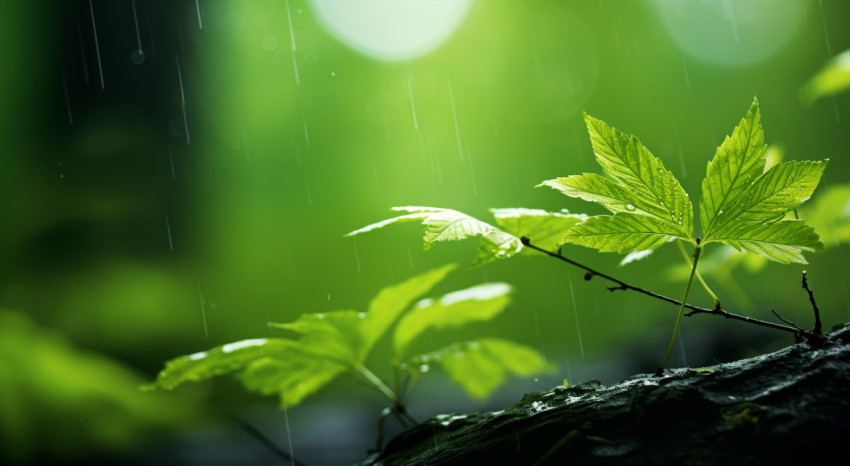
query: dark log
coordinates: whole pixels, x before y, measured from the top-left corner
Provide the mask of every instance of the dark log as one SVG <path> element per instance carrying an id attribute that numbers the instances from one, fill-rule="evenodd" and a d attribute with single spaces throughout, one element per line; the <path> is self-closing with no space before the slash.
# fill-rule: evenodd
<path id="1" fill-rule="evenodd" d="M 845 443 L 850 433 L 850 326 L 843 326 L 818 344 L 803 342 L 766 355 L 704 368 L 667 370 L 662 378 L 642 373 L 612 386 L 593 382 L 526 395 L 519 403 L 501 412 L 439 416 L 398 435 L 379 453 L 362 462 L 369 465 L 504 464 L 672 464 L 707 465 L 790 464 L 826 464 L 848 457 Z"/>

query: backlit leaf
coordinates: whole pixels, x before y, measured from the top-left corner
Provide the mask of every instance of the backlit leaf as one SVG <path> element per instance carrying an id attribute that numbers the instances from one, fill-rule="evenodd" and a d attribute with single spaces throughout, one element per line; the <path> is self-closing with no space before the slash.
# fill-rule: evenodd
<path id="1" fill-rule="evenodd" d="M 802 252 L 823 249 L 823 245 L 812 227 L 805 225 L 802 220 L 783 220 L 771 223 L 736 222 L 718 233 L 726 235 L 712 238 L 713 241 L 718 241 L 729 245 L 739 250 L 760 255 L 773 260 L 784 263 L 796 262 L 801 263 L 806 263 Z"/>
<path id="2" fill-rule="evenodd" d="M 389 328 L 397 319 L 414 301 L 427 292 L 435 285 L 444 279 L 446 275 L 456 268 L 458 264 L 449 264 L 409 279 L 399 284 L 382 289 L 374 299 L 370 302 L 369 309 L 362 332 L 369 350 L 374 346 L 375 342 L 387 332 Z"/>
<path id="3" fill-rule="evenodd" d="M 297 344 L 293 341 L 282 339 L 267 339 L 263 338 L 238 341 L 216 347 L 210 350 L 179 357 L 166 362 L 165 368 L 159 373 L 156 382 L 145 387 L 147 389 L 154 389 L 158 388 L 170 390 L 186 382 L 196 382 L 242 370 L 250 364 L 265 357 L 276 357 L 285 358 L 295 351 Z"/>
<path id="4" fill-rule="evenodd" d="M 706 175 L 702 183 L 702 196 L 700 200 L 700 215 L 704 236 L 709 236 L 719 215 L 726 211 L 736 202 L 743 191 L 757 178 L 762 174 L 766 162 L 763 130 L 757 100 L 754 100 L 747 114 L 733 131 L 732 135 L 728 136 L 717 150 L 714 158 L 708 163 Z"/>
<path id="5" fill-rule="evenodd" d="M 819 193 L 813 204 L 804 206 L 799 209 L 800 218 L 804 219 L 818 231 L 823 241 L 829 245 L 835 245 L 850 242 L 850 184 L 831 185 Z"/>
<path id="6" fill-rule="evenodd" d="M 524 236 L 529 237 L 534 245 L 543 249 L 552 251 L 556 249 L 560 240 L 568 230 L 578 223 L 589 218 L 583 214 L 572 214 L 566 211 L 558 212 L 550 212 L 539 209 L 515 208 L 500 208 L 496 209 L 490 209 L 499 227 L 514 236 L 520 238 Z"/>
<path id="7" fill-rule="evenodd" d="M 821 97 L 837 94 L 850 88 L 850 49 L 831 58 L 800 90 L 800 98 L 805 102 L 810 103 Z"/>
<path id="8" fill-rule="evenodd" d="M 307 396 L 319 390 L 344 371 L 348 370 L 349 366 L 339 364 L 328 358 L 301 352 L 296 349 L 289 357 L 267 357 L 259 359 L 250 364 L 238 377 L 247 389 L 266 395 L 278 394 L 282 407 L 292 407 L 298 404 Z"/>
<path id="9" fill-rule="evenodd" d="M 595 216 L 577 225 L 566 234 L 561 242 L 581 245 L 597 249 L 603 252 L 611 252 L 626 253 L 656 248 L 677 237 L 679 230 L 672 228 L 670 224 L 649 216 L 637 214 L 618 213 L 611 216 Z"/>
<path id="10" fill-rule="evenodd" d="M 670 228 L 680 232 L 677 236 L 690 239 L 693 231 L 693 209 L 686 193 L 670 171 L 666 169 L 661 161 L 649 152 L 636 137 L 628 135 L 586 114 L 585 119 L 596 159 L 606 174 L 631 193 L 633 202 L 627 202 L 626 209 L 630 211 L 629 203 L 635 206 L 635 213 L 645 213 L 664 223 L 668 223 Z M 642 211 L 636 211 L 639 205 Z"/>
<path id="11" fill-rule="evenodd" d="M 455 210 L 429 207 L 406 206 L 391 208 L 395 211 L 410 212 L 408 214 L 375 223 L 349 233 L 344 236 L 349 237 L 374 230 L 395 223 L 401 222 L 420 221 L 425 226 L 424 249 L 429 249 L 435 242 L 460 240 L 473 237 L 480 237 L 477 253 L 471 266 L 481 265 L 499 259 L 511 257 L 521 251 L 523 247 L 520 239 L 491 225 Z"/>
<path id="12" fill-rule="evenodd" d="M 435 299 L 427 298 L 418 302 L 411 311 L 404 315 L 395 329 L 394 338 L 394 349 L 397 358 L 402 358 L 409 343 L 426 330 L 433 329 L 456 328 L 471 322 L 490 320 L 501 312 L 510 302 L 509 294 L 511 290 L 510 285 L 503 283 L 488 283 L 447 294 Z"/>
<path id="13" fill-rule="evenodd" d="M 530 347 L 502 339 L 494 338 L 487 338 L 474 341 L 457 343 L 436 351 L 412 358 L 409 364 L 412 370 L 427 371 L 431 364 L 439 364 L 448 372 L 453 381 L 459 385 L 474 398 L 483 399 L 487 397 L 506 380 L 509 375 L 528 376 L 553 369 L 540 353 Z"/>
<path id="14" fill-rule="evenodd" d="M 703 238 L 705 242 L 724 236 L 728 236 L 727 229 L 734 228 L 738 222 L 755 222 L 759 223 L 770 222 L 782 219 L 786 213 L 808 200 L 819 182 L 827 161 L 792 161 L 778 164 L 759 177 L 730 203 L 728 210 L 720 210 L 710 227 L 705 230 Z"/>

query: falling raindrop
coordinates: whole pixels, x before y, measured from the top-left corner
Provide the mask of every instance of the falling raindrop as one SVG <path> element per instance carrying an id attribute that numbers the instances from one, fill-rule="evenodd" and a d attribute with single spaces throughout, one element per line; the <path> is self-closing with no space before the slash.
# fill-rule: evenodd
<path id="1" fill-rule="evenodd" d="M 291 42 L 291 49 L 293 65 L 295 80 L 297 86 L 300 86 L 300 81 L 298 71 L 296 58 L 295 54 L 296 50 L 296 45 L 294 35 L 294 31 L 292 22 L 290 9 L 289 0 L 285 0 L 286 7 L 290 32 Z"/>
<path id="2" fill-rule="evenodd" d="M 202 313 L 203 325 L 206 338 L 209 337 L 205 308 L 205 300 L 202 291 L 200 282 L 198 279 L 197 285 L 199 296 Z"/>
<path id="3" fill-rule="evenodd" d="M 172 177 L 173 180 L 176 180 L 176 175 L 175 168 L 171 151 L 169 151 L 169 157 L 171 169 Z"/>
<path id="4" fill-rule="evenodd" d="M 297 464 L 295 457 L 295 453 L 293 447 L 290 425 L 288 415 L 287 406 L 284 398 L 282 401 L 284 415 L 289 449 L 290 458 L 292 464 Z"/>
<path id="5" fill-rule="evenodd" d="M 581 331 L 579 323 L 577 307 L 571 277 L 568 273 L 568 279 L 574 312 L 575 319 L 576 323 L 577 332 L 579 345 L 582 358 L 584 358 L 585 354 L 583 346 Z"/>
<path id="6" fill-rule="evenodd" d="M 415 107 L 414 98 L 412 88 L 413 75 L 412 70 L 412 65 L 409 65 L 407 72 L 407 77 L 409 94 L 414 125 L 414 129 L 418 131 L 418 126 Z"/>
<path id="7" fill-rule="evenodd" d="M 93 9 L 92 0 L 89 0 L 91 16 L 96 50 L 96 54 L 97 58 L 101 84 L 101 88 L 105 90 L 105 83 L 103 73 L 102 63 L 101 58 L 99 47 L 99 42 L 98 40 L 94 14 Z"/>
<path id="8" fill-rule="evenodd" d="M 683 57 L 682 63 L 683 67 L 685 80 L 687 89 L 690 90 L 691 87 L 689 77 L 687 66 L 685 61 Z"/>
<path id="9" fill-rule="evenodd" d="M 201 11 L 199 5 L 199 0 L 195 0 L 196 6 L 197 17 L 199 25 L 199 29 L 203 30 L 203 27 L 201 15 Z"/>
<path id="10" fill-rule="evenodd" d="M 447 78 L 448 83 L 448 87 L 451 105 L 453 119 L 456 132 L 456 136 L 459 154 L 460 161 L 464 160 L 462 147 L 456 111 L 452 88 L 451 83 L 451 79 Z"/>
<path id="11" fill-rule="evenodd" d="M 173 251 L 173 245 L 172 236 L 171 232 L 169 219 L 167 210 L 165 210 L 165 221 L 167 229 L 168 238 L 170 250 Z"/>
<path id="12" fill-rule="evenodd" d="M 474 196 L 478 195 L 476 179 L 472 160 L 471 155 L 467 147 L 467 155 L 469 159 L 469 164 L 471 176 L 473 190 Z M 500 255 L 504 255 L 504 251 L 500 251 Z"/>
<path id="13" fill-rule="evenodd" d="M 142 64 L 145 60 L 145 55 L 142 48 L 137 12 L 135 2 L 135 0 L 132 0 L 131 4 L 132 4 L 133 15 L 137 40 L 137 49 L 131 53 L 131 60 L 134 64 L 138 65 Z"/>
<path id="14" fill-rule="evenodd" d="M 353 241 L 354 248 L 355 258 L 357 269 L 357 273 L 361 275 L 361 268 L 359 255 L 357 247 L 357 242 L 355 237 L 352 241 Z"/>
<path id="15" fill-rule="evenodd" d="M 183 114 L 184 122 L 184 127 L 186 136 L 187 144 L 191 143 L 190 142 L 190 137 L 189 133 L 187 116 L 186 111 L 186 102 L 184 90 L 183 86 L 182 75 L 180 64 L 179 56 L 175 55 L 177 67 L 181 96 L 181 105 Z"/>
<path id="16" fill-rule="evenodd" d="M 67 109 L 68 116 L 70 125 L 74 126 L 73 125 L 73 119 L 68 89 L 65 71 L 64 69 L 64 65 L 60 67 L 61 71 L 62 79 L 65 97 Z"/>
<path id="17" fill-rule="evenodd" d="M 309 151 L 310 149 L 310 142 L 308 130 L 306 122 L 306 117 L 303 113 L 302 115 L 302 119 L 305 136 L 306 146 Z"/>

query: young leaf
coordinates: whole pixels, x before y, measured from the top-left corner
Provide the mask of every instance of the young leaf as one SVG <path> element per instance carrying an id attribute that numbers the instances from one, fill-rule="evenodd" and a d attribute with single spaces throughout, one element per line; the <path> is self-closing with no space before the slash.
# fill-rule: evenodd
<path id="1" fill-rule="evenodd" d="M 629 198 L 623 199 L 626 211 L 653 216 L 681 232 L 680 236 L 690 239 L 693 229 L 693 216 L 691 204 L 684 190 L 671 172 L 666 169 L 661 161 L 647 150 L 636 137 L 627 135 L 586 114 L 585 120 L 590 136 L 593 149 L 597 160 L 604 172 L 629 194 Z M 577 187 L 581 189 L 594 187 L 590 185 Z M 628 204 L 634 205 L 634 210 Z"/>
<path id="2" fill-rule="evenodd" d="M 408 309 L 412 302 L 429 291 L 435 284 L 443 280 L 445 276 L 456 268 L 458 264 L 449 264 L 414 277 L 399 284 L 382 289 L 374 299 L 370 302 L 369 311 L 363 325 L 362 333 L 367 353 L 372 348 L 379 338 L 385 334 L 401 313 Z"/>
<path id="3" fill-rule="evenodd" d="M 367 346 L 363 333 L 364 322 L 368 314 L 351 310 L 343 310 L 320 313 L 308 313 L 300 315 L 296 321 L 289 323 L 268 323 L 270 328 L 289 330 L 302 335 L 298 341 L 300 349 L 318 355 L 348 363 L 353 365 L 362 362 L 372 345 Z"/>
<path id="4" fill-rule="evenodd" d="M 565 210 L 561 212 L 550 212 L 538 209 L 516 208 L 499 208 L 497 209 L 490 209 L 499 227 L 516 237 L 529 237 L 534 244 L 543 249 L 552 251 L 556 249 L 560 240 L 566 232 L 578 223 L 587 219 L 585 214 L 571 214 Z"/>
<path id="5" fill-rule="evenodd" d="M 821 192 L 811 206 L 803 206 L 799 211 L 800 218 L 804 219 L 818 231 L 823 241 L 829 245 L 835 245 L 850 242 L 850 184 L 831 185 Z"/>
<path id="6" fill-rule="evenodd" d="M 758 105 L 758 101 L 754 100 L 747 114 L 733 131 L 732 136 L 727 136 L 716 152 L 715 157 L 708 163 L 706 175 L 702 183 L 702 196 L 700 200 L 700 217 L 704 236 L 710 236 L 715 222 L 724 210 L 728 212 L 731 205 L 736 202 L 743 191 L 757 178 L 762 174 L 766 162 L 765 153 L 764 137 Z"/>
<path id="7" fill-rule="evenodd" d="M 721 209 L 703 238 L 704 244 L 715 241 L 724 243 L 743 251 L 754 253 L 783 263 L 794 262 L 806 263 L 801 252 L 822 249 L 823 245 L 812 228 L 797 220 L 782 220 L 787 212 L 797 207 L 810 197 L 816 187 L 828 161 L 787 162 L 778 164 L 759 177 L 741 193 L 725 213 Z"/>
<path id="8" fill-rule="evenodd" d="M 590 116 L 584 115 L 597 161 L 609 178 L 594 174 L 577 175 L 545 181 L 541 184 L 557 189 L 566 195 L 599 203 L 615 215 L 592 217 L 567 232 L 560 243 L 573 243 L 608 251 L 626 253 L 656 247 L 675 238 L 681 238 L 693 244 L 693 209 L 686 193 L 670 171 L 666 170 L 662 162 L 647 150 L 636 137 L 627 135 Z"/>
<path id="9" fill-rule="evenodd" d="M 147 390 L 160 389 L 171 390 L 186 382 L 196 382 L 241 370 L 257 360 L 267 357 L 275 357 L 286 358 L 291 352 L 296 350 L 297 344 L 291 340 L 277 339 L 253 339 L 239 341 L 216 347 L 210 350 L 179 357 L 166 362 L 166 366 L 158 375 L 156 382 L 142 387 Z"/>
<path id="10" fill-rule="evenodd" d="M 265 394 L 279 393 L 284 406 L 292 407 L 346 370 L 352 370 L 361 365 L 376 342 L 414 300 L 429 290 L 455 268 L 457 264 L 451 264 L 424 273 L 396 285 L 385 288 L 370 302 L 369 314 L 352 311 L 334 311 L 318 314 L 303 314 L 294 322 L 283 324 L 270 324 L 271 327 L 289 330 L 301 334 L 299 340 L 279 339 L 257 339 L 241 341 L 220 346 L 207 351 L 179 357 L 167 362 L 156 382 L 144 388 L 151 389 L 172 389 L 186 382 L 204 380 L 215 376 L 235 373 L 247 388 Z"/>
<path id="11" fill-rule="evenodd" d="M 449 374 L 452 379 L 468 393 L 478 399 L 486 398 L 512 374 L 526 376 L 553 369 L 539 353 L 530 347 L 502 339 L 488 338 L 478 340 L 454 344 L 439 350 L 412 358 L 409 364 L 412 370 L 427 371 L 432 363 L 440 364 Z"/>
<path id="12" fill-rule="evenodd" d="M 327 358 L 296 350 L 287 357 L 267 357 L 259 359 L 248 366 L 238 377 L 247 389 L 266 395 L 279 394 L 281 406 L 287 408 L 294 407 L 309 395 L 319 390 L 343 372 L 351 368 Z"/>
<path id="13" fill-rule="evenodd" d="M 399 321 L 394 333 L 394 350 L 397 358 L 402 358 L 409 344 L 423 332 L 431 328 L 436 329 L 459 327 L 474 321 L 487 321 L 499 314 L 510 302 L 509 294 L 511 290 L 510 285 L 503 283 L 488 283 L 463 290 L 453 292 L 436 299 L 427 298 L 420 301 Z"/>
<path id="14" fill-rule="evenodd" d="M 611 216 L 595 216 L 577 225 L 564 236 L 561 243 L 571 243 L 597 249 L 602 252 L 610 252 L 627 253 L 656 248 L 677 237 L 678 231 L 672 228 L 669 223 L 663 222 L 656 218 L 644 215 L 623 213 L 618 213 Z"/>
<path id="15" fill-rule="evenodd" d="M 807 264 L 802 254 L 803 251 L 812 251 L 823 249 L 823 245 L 812 227 L 804 224 L 802 220 L 782 220 L 772 223 L 737 222 L 722 231 L 710 240 L 724 243 L 742 251 L 760 255 L 767 258 L 783 263 L 795 262 Z"/>
<path id="16" fill-rule="evenodd" d="M 739 222 L 748 222 L 767 223 L 783 218 L 787 212 L 799 206 L 809 198 L 819 182 L 827 161 L 792 161 L 778 164 L 759 177 L 734 199 L 728 206 L 727 210 L 719 210 L 717 215 L 705 230 L 703 240 L 707 241 L 724 235 L 724 231 Z"/>
<path id="17" fill-rule="evenodd" d="M 850 49 L 831 58 L 808 82 L 804 84 L 800 90 L 800 96 L 801 100 L 807 103 L 812 103 L 817 99 L 825 96 L 837 94 L 850 88 Z"/>
<path id="18" fill-rule="evenodd" d="M 374 230 L 394 223 L 416 221 L 420 221 L 425 226 L 424 249 L 429 249 L 435 242 L 460 240 L 472 237 L 480 236 L 478 251 L 471 266 L 478 266 L 499 259 L 511 257 L 521 251 L 523 247 L 520 239 L 484 222 L 455 210 L 439 208 L 405 206 L 407 207 L 393 207 L 391 210 L 411 213 L 372 224 L 344 235 L 349 237 Z"/>

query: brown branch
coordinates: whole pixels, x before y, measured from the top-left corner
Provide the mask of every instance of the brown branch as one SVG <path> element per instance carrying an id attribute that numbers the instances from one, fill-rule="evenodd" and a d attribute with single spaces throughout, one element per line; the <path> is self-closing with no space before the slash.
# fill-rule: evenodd
<path id="1" fill-rule="evenodd" d="M 812 296 L 812 303 L 816 313 L 816 329 L 810 332 L 801 329 L 731 313 L 717 306 L 713 309 L 696 306 L 687 303 L 683 306 L 691 311 L 683 315 L 689 317 L 698 314 L 711 314 L 760 326 L 791 333 L 800 338 L 811 339 L 817 339 L 821 334 L 819 330 L 820 321 L 818 312 Z M 523 236 L 521 241 L 525 246 L 554 258 L 568 263 L 586 271 L 584 279 L 588 281 L 597 275 L 618 285 L 614 287 L 608 287 L 609 291 L 626 290 L 635 291 L 646 295 L 678 306 L 682 305 L 681 301 L 654 292 L 643 288 L 632 285 L 593 269 L 561 255 L 560 248 L 557 254 L 543 249 L 531 243 L 530 238 Z"/>
<path id="2" fill-rule="evenodd" d="M 816 303 L 812 290 L 809 288 L 807 278 L 807 272 L 803 270 L 801 283 L 803 288 L 807 291 L 809 298 L 815 317 L 815 324 L 812 333 L 818 336 L 822 335 L 822 322 L 821 322 L 819 309 Z"/>

